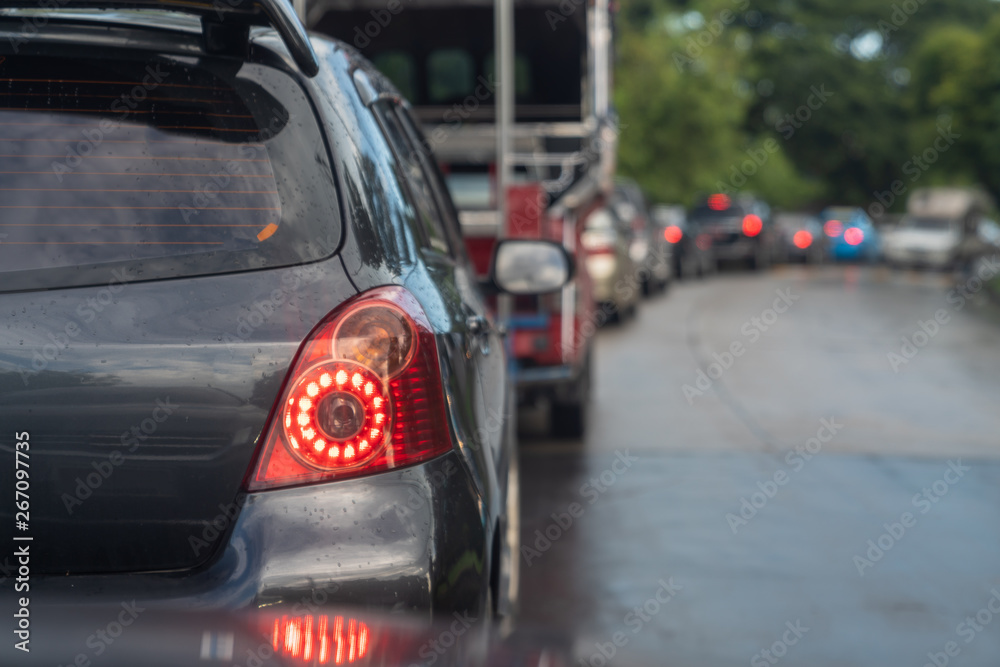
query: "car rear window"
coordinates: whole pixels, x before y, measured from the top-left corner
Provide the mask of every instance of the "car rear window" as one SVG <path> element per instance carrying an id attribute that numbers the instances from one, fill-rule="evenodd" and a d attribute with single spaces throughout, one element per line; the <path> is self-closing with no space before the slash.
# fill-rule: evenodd
<path id="1" fill-rule="evenodd" d="M 339 241 L 339 216 L 325 144 L 303 90 L 288 75 L 258 64 L 214 66 L 164 56 L 144 59 L 27 57 L 8 58 L 0 70 L 0 291 L 105 283 L 122 264 L 144 279 L 234 271 L 314 261 L 332 253 Z"/>
<path id="2" fill-rule="evenodd" d="M 933 231 L 945 231 L 957 226 L 955 221 L 947 218 L 933 217 L 910 217 L 903 219 L 900 227 L 920 230 Z"/>
<path id="3" fill-rule="evenodd" d="M 697 206 L 692 210 L 690 217 L 701 220 L 724 219 L 731 218 L 735 216 L 741 216 L 745 214 L 744 210 L 739 204 L 734 204 L 722 209 L 713 209 L 707 205 Z"/>

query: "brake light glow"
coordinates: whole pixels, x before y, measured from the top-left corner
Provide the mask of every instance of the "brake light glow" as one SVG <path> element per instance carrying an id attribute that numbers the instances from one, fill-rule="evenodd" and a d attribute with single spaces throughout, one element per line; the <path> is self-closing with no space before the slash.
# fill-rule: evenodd
<path id="1" fill-rule="evenodd" d="M 720 211 L 728 209 L 731 202 L 729 197 L 724 194 L 712 194 L 707 198 L 708 207 L 712 210 Z"/>
<path id="2" fill-rule="evenodd" d="M 829 220 L 824 225 L 824 232 L 828 237 L 835 238 L 839 237 L 843 231 L 843 224 L 838 220 Z"/>
<path id="3" fill-rule="evenodd" d="M 805 230 L 798 230 L 793 237 L 793 244 L 800 249 L 806 249 L 812 244 L 813 238 L 811 233 Z"/>
<path id="4" fill-rule="evenodd" d="M 264 432 L 263 444 L 247 486 L 250 491 L 321 482 L 375 473 L 418 463 L 447 452 L 452 446 L 447 420 L 435 336 L 420 305 L 411 294 L 399 286 L 375 289 L 335 310 L 309 335 L 290 371 L 276 407 Z"/>
<path id="5" fill-rule="evenodd" d="M 665 228 L 664 233 L 664 237 L 666 241 L 672 244 L 678 243 L 683 237 L 683 232 L 678 226 L 672 225 Z"/>
<path id="6" fill-rule="evenodd" d="M 390 404 L 384 382 L 364 366 L 347 362 L 331 362 L 317 365 L 305 372 L 298 380 L 290 393 L 284 412 L 283 434 L 294 455 L 303 462 L 316 468 L 336 468 L 363 464 L 380 452 L 385 441 L 385 434 L 391 432 Z"/>
<path id="7" fill-rule="evenodd" d="M 864 233 L 860 228 L 854 227 L 849 227 L 844 233 L 844 239 L 847 244 L 854 246 L 858 245 L 864 241 Z"/>
<path id="8" fill-rule="evenodd" d="M 350 665 L 361 661 L 368 653 L 371 643 L 371 632 L 367 624 L 352 618 L 321 616 L 307 615 L 303 617 L 283 616 L 274 620 L 271 642 L 276 655 L 288 658 L 295 658 L 306 664 L 325 665 Z"/>
<path id="9" fill-rule="evenodd" d="M 759 216 L 752 214 L 748 214 L 743 219 L 742 225 L 743 233 L 747 236 L 753 237 L 757 235 L 762 231 L 763 225 L 761 218 Z"/>

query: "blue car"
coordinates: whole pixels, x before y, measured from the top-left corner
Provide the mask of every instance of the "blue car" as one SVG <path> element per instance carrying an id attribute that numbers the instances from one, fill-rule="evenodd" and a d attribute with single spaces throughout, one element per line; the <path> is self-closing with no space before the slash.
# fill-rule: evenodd
<path id="1" fill-rule="evenodd" d="M 877 231 L 872 221 L 862 208 L 850 207 L 830 207 L 821 212 L 820 218 L 823 223 L 823 231 L 828 240 L 829 253 L 832 260 L 875 262 L 881 255 L 881 242 Z"/>

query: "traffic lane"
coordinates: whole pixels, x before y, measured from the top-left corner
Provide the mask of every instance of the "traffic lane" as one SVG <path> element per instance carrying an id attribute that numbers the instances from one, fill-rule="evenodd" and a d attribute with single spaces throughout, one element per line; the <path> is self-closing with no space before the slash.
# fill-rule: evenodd
<path id="1" fill-rule="evenodd" d="M 787 267 L 758 282 L 743 283 L 731 292 L 728 307 L 715 304 L 700 311 L 700 318 L 690 324 L 700 340 L 692 351 L 705 371 L 736 341 L 747 349 L 712 385 L 712 393 L 766 438 L 782 448 L 794 443 L 822 416 L 840 416 L 850 423 L 831 446 L 838 451 L 883 454 L 998 456 L 999 450 L 1000 414 L 992 407 L 1000 391 L 1000 326 L 995 310 L 975 305 L 986 297 L 981 291 L 967 299 L 953 290 L 952 276 L 934 273 L 894 272 L 881 268 L 831 266 L 816 270 Z M 796 300 L 785 313 L 767 317 L 775 305 L 761 302 L 781 290 Z"/>
<path id="2" fill-rule="evenodd" d="M 964 666 L 993 665 L 1000 649 L 999 617 L 980 613 L 977 632 L 976 615 L 1000 589 L 1000 530 L 996 517 L 1000 494 L 1000 461 L 952 459 L 961 476 L 945 461 L 918 458 L 855 456 L 822 451 L 797 470 L 780 456 L 756 453 L 661 453 L 645 451 L 621 474 L 614 471 L 615 455 L 584 456 L 552 450 L 523 453 L 522 623 L 573 637 L 574 664 L 601 666 L 603 656 L 614 653 L 614 664 L 659 667 L 764 664 L 762 651 L 787 652 L 784 663 L 816 666 L 922 664 L 954 641 Z M 789 625 L 807 630 L 792 644 L 777 647 Z M 784 484 L 773 482 L 778 471 L 785 472 Z"/>
<path id="3" fill-rule="evenodd" d="M 986 295 L 980 291 L 964 299 L 961 307 L 948 300 L 954 292 L 949 274 L 890 271 L 880 267 L 834 266 L 792 267 L 761 274 L 727 273 L 706 280 L 675 285 L 667 295 L 645 301 L 637 319 L 623 326 L 610 325 L 597 333 L 594 395 L 585 445 L 587 450 L 612 452 L 623 446 L 681 451 L 781 451 L 798 442 L 825 417 L 849 417 L 850 425 L 830 447 L 843 452 L 986 456 L 1000 456 L 1000 412 L 992 408 L 1000 386 L 1000 320 L 995 309 L 980 307 Z M 527 413 L 521 426 L 535 448 L 566 446 L 541 436 L 545 426 L 538 414 Z M 938 330 L 912 358 L 903 357 L 903 337 L 921 342 L 922 324 Z M 947 321 L 939 325 L 934 317 L 943 311 Z"/>
<path id="4" fill-rule="evenodd" d="M 916 441 L 871 418 L 868 404 L 847 400 L 833 422 L 844 427 L 833 434 L 819 430 L 841 397 L 863 396 L 873 381 L 890 388 L 897 373 L 878 368 L 898 332 L 924 317 L 950 287 L 944 277 L 854 267 L 793 268 L 757 276 L 731 274 L 693 285 L 680 285 L 666 299 L 646 303 L 640 320 L 602 331 L 597 341 L 597 398 L 587 441 L 581 446 L 534 439 L 522 449 L 525 493 L 524 545 L 541 556 L 523 560 L 525 622 L 560 628 L 577 639 L 578 652 L 589 664 L 600 664 L 600 647 L 618 652 L 625 664 L 661 664 L 668 647 L 671 664 L 747 663 L 779 639 L 767 639 L 801 608 L 826 610 L 809 618 L 820 631 L 806 664 L 882 664 L 941 638 L 942 651 L 962 620 L 956 613 L 998 583 L 994 451 L 998 431 L 988 413 L 981 415 L 981 394 L 995 395 L 1000 374 L 990 365 L 997 324 L 988 310 L 964 308 L 921 350 L 909 367 L 918 369 L 913 382 L 896 384 L 917 406 L 932 406 L 946 389 L 934 382 L 951 376 L 962 399 L 950 404 L 949 437 Z M 763 332 L 708 391 L 690 404 L 673 394 L 701 367 L 697 359 L 725 349 L 777 291 L 793 284 L 800 299 Z M 925 515 L 907 504 L 947 458 L 974 453 L 977 473 Z M 853 559 L 909 508 L 917 521 L 897 562 L 860 574 Z M 698 593 L 662 604 L 664 611 L 641 623 L 627 612 L 653 598 L 664 575 Z M 609 453 L 626 449 L 642 461 L 590 501 L 615 457 Z M 743 527 L 739 507 L 782 471 L 780 490 Z M 754 376 L 769 356 L 792 381 L 759 383 Z M 975 634 L 975 646 L 961 646 L 970 665 L 997 647 Z M 809 382 L 827 384 L 828 392 L 810 393 Z M 782 344 L 769 349 L 764 332 Z M 787 450 L 805 449 L 786 461 Z"/>

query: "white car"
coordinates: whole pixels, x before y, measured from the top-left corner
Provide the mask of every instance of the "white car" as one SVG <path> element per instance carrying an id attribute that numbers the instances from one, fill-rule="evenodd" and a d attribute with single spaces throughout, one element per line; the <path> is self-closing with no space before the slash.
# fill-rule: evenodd
<path id="1" fill-rule="evenodd" d="M 884 255 L 890 264 L 905 266 L 916 266 L 940 269 L 953 268 L 967 263 L 984 252 L 986 243 L 978 232 L 985 215 L 992 207 L 992 202 L 984 192 L 976 188 L 930 187 L 915 190 L 908 199 L 906 214 L 895 229 L 884 235 L 883 246 Z"/>
<path id="2" fill-rule="evenodd" d="M 907 266 L 923 266 L 940 269 L 951 267 L 958 259 L 963 239 L 961 222 L 944 218 L 920 217 L 904 217 L 897 228 L 883 235 L 883 251 L 886 258 L 891 264 Z"/>

